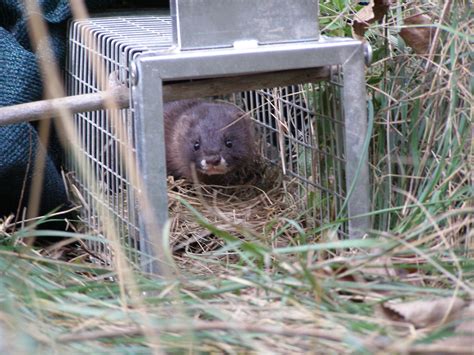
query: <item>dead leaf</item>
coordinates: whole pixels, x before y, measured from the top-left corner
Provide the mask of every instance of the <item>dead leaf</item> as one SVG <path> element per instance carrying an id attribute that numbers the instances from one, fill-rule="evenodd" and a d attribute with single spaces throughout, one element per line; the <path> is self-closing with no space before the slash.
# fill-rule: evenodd
<path id="1" fill-rule="evenodd" d="M 421 54 L 426 54 L 428 53 L 433 41 L 434 32 L 434 28 L 427 26 L 421 27 L 405 27 L 400 31 L 400 35 L 408 46 L 410 46 L 416 53 Z M 433 23 L 432 19 L 428 16 L 424 14 L 417 14 L 404 19 L 404 23 L 406 26 L 421 25 L 432 25 Z"/>
<path id="2" fill-rule="evenodd" d="M 474 303 L 471 303 L 470 306 L 463 310 L 459 325 L 455 328 L 454 333 L 455 335 L 440 341 L 436 342 L 435 341 L 435 345 L 446 347 L 463 347 L 470 348 L 473 354 L 474 352 Z"/>
<path id="3" fill-rule="evenodd" d="M 388 302 L 382 305 L 385 315 L 392 320 L 405 321 L 413 324 L 415 327 L 420 328 L 431 326 L 438 325 L 444 320 L 448 321 L 459 316 L 459 312 L 465 306 L 466 302 L 458 298 L 438 298 L 440 299 L 428 300 L 423 300 L 400 303 L 396 303 Z"/>
<path id="4" fill-rule="evenodd" d="M 391 0 L 371 0 L 369 4 L 365 6 L 359 11 L 354 15 L 353 23 L 352 27 L 353 37 L 362 40 L 367 29 L 370 23 L 381 21 L 387 12 L 391 4 Z"/>

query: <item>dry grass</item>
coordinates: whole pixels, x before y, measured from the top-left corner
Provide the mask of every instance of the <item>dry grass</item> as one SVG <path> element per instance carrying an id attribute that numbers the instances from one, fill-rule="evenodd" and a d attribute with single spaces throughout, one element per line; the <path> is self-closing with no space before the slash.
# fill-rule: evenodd
<path id="1" fill-rule="evenodd" d="M 217 237 L 205 226 L 196 219 L 196 211 L 205 220 L 216 228 L 229 233 L 238 238 L 244 238 L 250 242 L 260 242 L 273 247 L 292 244 L 293 234 L 288 231 L 276 239 L 276 235 L 286 223 L 285 219 L 302 220 L 302 215 L 298 208 L 301 204 L 291 192 L 295 183 L 288 180 L 284 180 L 278 167 L 267 166 L 263 174 L 255 179 L 256 184 L 237 185 L 225 187 L 194 185 L 190 184 L 183 180 L 174 181 L 171 177 L 169 183 L 169 211 L 171 220 L 170 235 L 171 249 L 175 255 L 182 255 L 181 261 L 186 267 L 189 262 L 193 262 L 192 254 L 204 255 L 221 248 L 225 245 L 225 241 Z M 191 256 L 188 262 L 184 261 Z"/>
<path id="2" fill-rule="evenodd" d="M 73 233 L 42 231 L 35 228 L 41 219 L 29 224 L 16 224 L 6 217 L 0 224 L 0 349 L 16 353 L 109 353 L 209 352 L 214 353 L 430 353 L 470 353 L 469 339 L 454 338 L 459 324 L 469 324 L 474 277 L 474 220 L 472 176 L 472 94 L 469 89 L 472 78 L 468 53 L 471 48 L 469 4 L 452 2 L 451 11 L 438 18 L 446 4 L 419 0 L 418 5 L 442 25 L 436 27 L 440 40 L 430 61 L 411 52 L 398 37 L 396 25 L 408 10 L 394 6 L 387 22 L 373 25 L 368 34 L 376 50 L 375 62 L 368 76 L 371 89 L 370 105 L 375 124 L 371 146 L 371 158 L 374 181 L 373 202 L 374 229 L 368 238 L 360 240 L 338 240 L 333 232 L 340 221 L 315 227 L 306 224 L 295 193 L 295 182 L 283 178 L 269 167 L 249 186 L 234 188 L 219 188 L 196 186 L 180 181 L 169 180 L 169 206 L 172 219 L 169 238 L 170 272 L 165 278 L 145 275 L 123 260 L 111 267 L 105 267 L 88 261 L 109 258 L 88 249 L 87 243 L 98 238 L 80 229 Z M 67 245 L 71 239 L 53 247 L 27 248 L 28 239 L 46 237 L 74 237 L 81 242 Z M 341 34 L 348 30 L 344 17 L 350 17 L 349 7 L 339 9 L 334 1 L 328 21 Z M 404 303 L 413 300 L 421 301 L 418 314 Z"/>

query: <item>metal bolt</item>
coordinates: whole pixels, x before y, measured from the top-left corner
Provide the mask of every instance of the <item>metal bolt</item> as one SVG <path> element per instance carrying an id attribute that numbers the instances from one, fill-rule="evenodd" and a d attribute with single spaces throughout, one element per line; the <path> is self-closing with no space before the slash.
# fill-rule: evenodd
<path id="1" fill-rule="evenodd" d="M 365 64 L 366 66 L 370 66 L 372 62 L 373 52 L 371 45 L 367 42 L 365 42 L 364 45 L 364 52 Z"/>
<path id="2" fill-rule="evenodd" d="M 130 73 L 131 83 L 134 87 L 135 86 L 138 84 L 138 69 L 136 64 L 134 60 L 131 64 L 130 69 Z"/>

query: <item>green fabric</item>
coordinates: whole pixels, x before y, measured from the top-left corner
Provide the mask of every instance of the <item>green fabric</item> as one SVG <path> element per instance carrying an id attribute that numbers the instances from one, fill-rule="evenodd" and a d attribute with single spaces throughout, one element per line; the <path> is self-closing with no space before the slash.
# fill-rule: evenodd
<path id="1" fill-rule="evenodd" d="M 31 49 L 27 28 L 27 19 L 23 14 L 23 8 L 22 1 L 10 0 L 1 0 L 0 5 L 0 107 L 42 99 L 42 86 L 38 67 L 35 56 Z M 37 132 L 33 125 L 26 123 L 0 127 L 0 216 L 17 211 L 18 207 L 27 205 L 30 187 L 32 183 L 35 157 L 38 152 L 45 149 L 39 142 Z M 53 138 L 46 160 L 41 207 L 41 212 L 46 213 L 59 206 L 66 204 L 66 195 L 59 169 L 60 153 L 57 140 Z M 64 40 L 66 21 L 70 16 L 69 2 L 65 1 L 41 1 L 45 20 L 48 24 L 51 35 L 51 43 L 57 58 L 62 61 L 64 54 L 65 44 Z"/>
<path id="2" fill-rule="evenodd" d="M 47 149 L 48 153 L 46 163 L 42 196 L 41 213 L 46 213 L 57 207 L 67 203 L 66 196 L 60 172 L 61 150 L 54 134 L 47 148 L 41 146 L 36 129 L 36 124 L 23 123 L 9 126 L 0 126 L 0 218 L 6 214 L 17 211 L 23 194 L 22 205 L 27 204 L 29 188 L 32 180 L 34 158 L 38 151 Z M 0 107 L 38 100 L 42 99 L 42 85 L 37 62 L 31 47 L 28 35 L 27 19 L 24 15 L 23 0 L 0 0 Z M 39 5 L 43 11 L 43 16 L 48 26 L 52 47 L 58 63 L 62 65 L 65 56 L 67 20 L 72 16 L 68 0 L 38 0 Z M 167 5 L 169 1 L 161 0 L 142 0 L 138 1 L 116 0 L 86 0 L 86 5 L 89 12 L 106 11 L 116 7 L 131 9 L 137 6 L 146 7 L 154 7 Z M 22 193 L 22 185 L 26 190 Z"/>
<path id="3" fill-rule="evenodd" d="M 0 0 L 0 107 L 38 100 L 42 99 L 42 86 L 37 62 L 29 41 L 27 26 L 27 19 L 24 15 L 23 0 Z M 39 151 L 46 149 L 39 142 L 35 124 L 24 123 L 10 126 L 0 126 L 0 218 L 9 213 L 17 211 L 19 204 L 27 205 L 29 188 L 32 182 L 34 158 Z M 53 134 L 48 151 L 46 162 L 42 198 L 41 213 L 46 213 L 59 206 L 67 203 L 65 191 L 60 172 L 61 150 Z M 68 0 L 38 0 L 51 37 L 50 41 L 58 62 L 61 66 L 64 60 L 66 44 L 66 31 L 67 21 L 71 16 Z M 109 10 L 112 6 L 132 8 L 138 4 L 144 6 L 163 4 L 163 1 L 130 1 L 130 5 L 125 0 L 91 0 L 86 2 L 89 11 L 100 10 Z M 26 187 L 21 200 L 23 184 Z"/>

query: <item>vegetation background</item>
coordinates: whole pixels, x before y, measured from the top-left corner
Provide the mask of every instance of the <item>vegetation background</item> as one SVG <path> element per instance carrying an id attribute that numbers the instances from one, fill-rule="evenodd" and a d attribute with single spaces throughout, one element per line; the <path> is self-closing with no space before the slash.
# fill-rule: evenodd
<path id="1" fill-rule="evenodd" d="M 373 122 L 370 150 L 375 224 L 369 239 L 334 241 L 322 233 L 317 244 L 304 244 L 311 237 L 294 221 L 288 220 L 281 231 L 291 230 L 298 238 L 294 245 L 278 248 L 267 242 L 263 234 L 259 240 L 240 241 L 196 215 L 195 219 L 224 241 L 223 246 L 209 255 L 193 256 L 201 272 L 174 269 L 169 277 L 150 279 L 127 264 L 111 269 L 84 262 L 83 256 L 68 257 L 68 240 L 49 248 L 31 248 L 28 241 L 33 238 L 73 236 L 82 240 L 94 240 L 95 236 L 34 229 L 43 219 L 27 226 L 14 224 L 6 217 L 0 224 L 0 353 L 142 353 L 227 352 L 297 353 L 304 352 L 339 353 L 420 353 L 434 351 L 445 353 L 468 353 L 473 351 L 472 339 L 466 333 L 474 328 L 474 310 L 471 302 L 474 279 L 472 141 L 472 6 L 470 1 L 370 1 L 366 6 L 341 0 L 320 2 L 320 26 L 325 35 L 364 37 L 374 48 L 373 63 L 367 70 L 370 118 Z"/>

